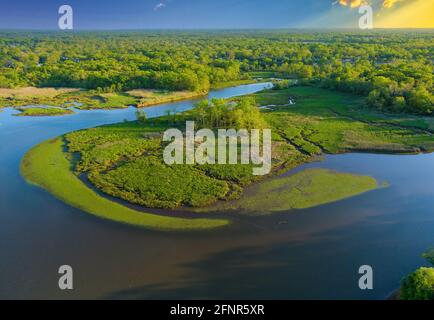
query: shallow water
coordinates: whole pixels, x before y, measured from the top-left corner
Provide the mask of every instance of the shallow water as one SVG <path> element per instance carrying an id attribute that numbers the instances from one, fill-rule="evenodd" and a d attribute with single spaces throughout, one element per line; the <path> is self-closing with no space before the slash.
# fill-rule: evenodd
<path id="1" fill-rule="evenodd" d="M 11 108 L 0 113 L 0 276 L 0 298 L 184 298 L 208 298 L 383 299 L 398 286 L 400 279 L 423 263 L 420 254 L 434 243 L 434 154 L 411 156 L 356 154 L 327 156 L 323 162 L 311 163 L 298 168 L 321 167 L 354 173 L 372 175 L 380 181 L 389 181 L 390 187 L 376 190 L 350 199 L 306 210 L 284 212 L 269 216 L 250 217 L 234 215 L 231 227 L 209 232 L 183 233 L 165 233 L 139 229 L 101 220 L 59 201 L 42 189 L 28 185 L 19 174 L 19 161 L 28 149 L 40 142 L 70 131 L 134 118 L 135 108 L 110 111 L 80 111 L 75 115 L 56 117 L 11 117 Z M 70 264 L 74 270 L 74 290 L 66 292 L 58 290 L 58 266 Z M 374 291 L 361 291 L 358 287 L 358 268 L 366 263 L 374 268 Z M 256 84 L 214 91 L 211 96 L 226 97 L 253 92 L 260 89 L 262 85 Z M 192 107 L 191 100 L 146 109 L 148 116 L 159 116 L 175 106 L 179 112 Z"/>

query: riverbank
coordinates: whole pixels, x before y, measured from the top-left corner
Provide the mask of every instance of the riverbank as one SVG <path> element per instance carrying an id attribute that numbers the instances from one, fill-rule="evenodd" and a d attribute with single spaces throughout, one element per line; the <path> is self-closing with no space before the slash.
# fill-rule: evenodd
<path id="1" fill-rule="evenodd" d="M 97 90 L 88 90 L 73 88 L 46 88 L 25 87 L 13 89 L 0 88 L 0 109 L 6 107 L 21 108 L 30 106 L 36 108 L 40 106 L 46 108 L 53 105 L 66 110 L 70 105 L 82 110 L 105 109 L 103 110 L 122 109 L 131 106 L 139 108 L 143 108 L 161 104 L 177 102 L 206 96 L 211 91 L 177 91 L 146 89 L 137 89 L 124 92 L 101 92 Z M 219 90 L 236 86 L 257 83 L 255 79 L 240 80 L 217 83 L 211 86 L 211 89 Z M 59 115 L 47 112 L 33 113 L 29 112 L 25 113 L 23 111 L 22 116 L 44 116 Z"/>
<path id="2" fill-rule="evenodd" d="M 50 192 L 55 197 L 71 205 L 98 217 L 122 223 L 145 228 L 149 228 L 161 230 L 196 230 L 211 229 L 228 225 L 230 221 L 215 219 L 190 219 L 174 218 L 136 211 L 106 199 L 100 196 L 90 189 L 75 175 L 71 169 L 71 162 L 67 158 L 67 154 L 63 152 L 63 142 L 61 138 L 57 138 L 42 143 L 30 150 L 22 160 L 20 168 L 21 173 L 28 182 L 43 188 Z"/>

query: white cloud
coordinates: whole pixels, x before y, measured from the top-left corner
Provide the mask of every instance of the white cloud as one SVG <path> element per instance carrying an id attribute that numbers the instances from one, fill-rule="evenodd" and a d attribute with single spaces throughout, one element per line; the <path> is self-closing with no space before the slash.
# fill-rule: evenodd
<path id="1" fill-rule="evenodd" d="M 162 2 L 158 3 L 158 4 L 154 6 L 154 11 L 158 11 L 166 7 L 167 5 L 165 3 Z"/>

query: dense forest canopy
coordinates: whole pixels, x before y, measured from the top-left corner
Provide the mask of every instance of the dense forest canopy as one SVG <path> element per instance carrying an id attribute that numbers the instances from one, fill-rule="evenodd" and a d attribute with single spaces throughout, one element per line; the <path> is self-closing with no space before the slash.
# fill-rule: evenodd
<path id="1" fill-rule="evenodd" d="M 369 106 L 383 110 L 429 114 L 433 112 L 433 88 L 434 34 L 433 30 L 415 31 L 373 31 L 367 32 L 337 31 L 321 32 L 281 31 L 203 31 L 94 32 L 63 33 L 51 32 L 0 32 L 0 87 L 9 88 L 26 86 L 49 87 L 69 87 L 93 89 L 109 92 L 143 88 L 207 92 L 212 84 L 248 78 L 251 72 L 269 71 L 278 73 L 282 77 L 299 79 L 301 83 L 364 95 Z"/>

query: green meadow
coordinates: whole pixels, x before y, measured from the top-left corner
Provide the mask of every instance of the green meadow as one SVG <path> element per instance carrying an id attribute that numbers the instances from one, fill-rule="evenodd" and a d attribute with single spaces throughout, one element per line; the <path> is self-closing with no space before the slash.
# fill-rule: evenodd
<path id="1" fill-rule="evenodd" d="M 333 202 L 361 194 L 375 189 L 379 187 L 377 181 L 372 177 L 329 171 L 331 170 L 315 168 L 316 169 L 307 169 L 293 175 L 271 179 L 260 182 L 251 189 L 249 193 L 240 199 L 232 202 L 220 203 L 199 212 L 212 211 L 228 210 L 250 214 L 266 214 L 293 209 L 304 209 L 321 205 Z"/>

